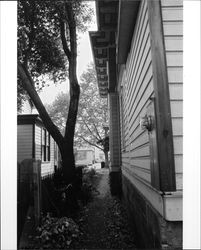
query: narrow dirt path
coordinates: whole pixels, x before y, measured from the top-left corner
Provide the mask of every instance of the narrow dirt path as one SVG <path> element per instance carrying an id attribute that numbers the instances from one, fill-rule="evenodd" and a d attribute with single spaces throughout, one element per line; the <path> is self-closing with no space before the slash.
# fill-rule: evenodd
<path id="1" fill-rule="evenodd" d="M 80 216 L 79 221 L 80 228 L 83 234 L 79 241 L 74 244 L 73 249 L 137 249 L 135 245 L 135 237 L 128 223 L 128 219 L 124 208 L 121 203 L 119 199 L 111 196 L 109 186 L 109 174 L 108 169 L 99 169 L 97 173 L 98 177 L 97 188 L 98 194 L 94 197 L 93 201 L 89 202 L 85 208 Z"/>

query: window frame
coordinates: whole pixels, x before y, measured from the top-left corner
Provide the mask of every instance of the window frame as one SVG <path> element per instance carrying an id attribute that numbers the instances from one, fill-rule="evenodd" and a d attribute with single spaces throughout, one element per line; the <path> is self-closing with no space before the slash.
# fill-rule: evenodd
<path id="1" fill-rule="evenodd" d="M 51 153 L 50 149 L 51 145 L 51 140 L 49 132 L 44 128 L 42 128 L 41 143 L 41 161 L 44 162 L 50 162 L 51 160 Z"/>

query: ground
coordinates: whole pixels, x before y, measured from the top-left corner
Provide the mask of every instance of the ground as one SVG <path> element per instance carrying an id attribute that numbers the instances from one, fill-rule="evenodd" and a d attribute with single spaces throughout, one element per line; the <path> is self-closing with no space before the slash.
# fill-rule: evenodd
<path id="1" fill-rule="evenodd" d="M 125 209 L 123 207 L 119 198 L 111 196 L 109 186 L 109 169 L 96 169 L 97 177 L 97 193 L 94 198 L 92 202 L 88 203 L 84 210 L 80 213 L 80 217 L 77 222 L 80 224 L 80 228 L 83 234 L 79 240 L 74 246 L 74 248 L 91 249 L 136 249 L 135 242 L 135 237 L 129 224 Z"/>
<path id="2" fill-rule="evenodd" d="M 135 236 L 128 222 L 128 218 L 124 207 L 120 198 L 111 196 L 110 192 L 109 183 L 109 170 L 96 166 L 96 173 L 93 178 L 94 191 L 92 200 L 86 204 L 80 207 L 80 209 L 76 215 L 74 219 L 78 226 L 81 233 L 77 239 L 72 241 L 68 248 L 73 249 L 137 249 L 135 243 Z M 27 232 L 27 233 L 21 245 L 20 249 L 50 249 L 43 246 L 38 246 L 34 243 L 33 238 L 36 238 Z"/>

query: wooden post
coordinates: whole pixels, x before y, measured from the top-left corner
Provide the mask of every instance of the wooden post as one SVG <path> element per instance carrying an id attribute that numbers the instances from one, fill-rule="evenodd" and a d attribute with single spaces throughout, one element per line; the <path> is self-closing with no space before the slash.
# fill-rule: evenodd
<path id="1" fill-rule="evenodd" d="M 41 162 L 38 160 L 34 160 L 33 163 L 33 186 L 34 204 L 34 212 L 35 222 L 37 226 L 40 224 L 40 220 L 41 206 Z"/>
<path id="2" fill-rule="evenodd" d="M 157 136 L 158 152 L 160 191 L 175 191 L 176 189 L 175 170 L 174 157 L 173 142 L 172 127 L 170 107 L 169 89 L 168 82 L 167 68 L 165 50 L 164 40 L 163 25 L 160 0 L 147 0 L 150 31 L 151 41 L 151 50 L 152 58 L 153 74 L 154 90 L 155 96 L 156 114 Z"/>

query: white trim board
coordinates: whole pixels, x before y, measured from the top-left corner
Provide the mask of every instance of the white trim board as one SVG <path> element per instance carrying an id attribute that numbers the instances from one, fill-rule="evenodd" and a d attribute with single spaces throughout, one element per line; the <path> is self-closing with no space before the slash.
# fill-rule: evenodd
<path id="1" fill-rule="evenodd" d="M 151 205 L 153 208 L 157 210 L 162 217 L 168 221 L 182 221 L 182 202 L 183 198 L 182 196 L 182 192 L 173 192 L 163 193 L 158 191 L 149 185 L 149 184 L 144 182 L 125 166 L 122 166 L 122 175 L 124 175 L 131 183 L 145 198 Z"/>

